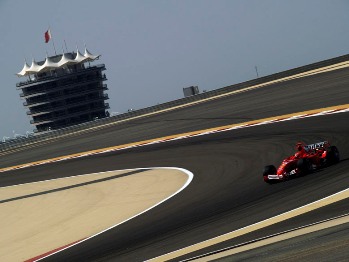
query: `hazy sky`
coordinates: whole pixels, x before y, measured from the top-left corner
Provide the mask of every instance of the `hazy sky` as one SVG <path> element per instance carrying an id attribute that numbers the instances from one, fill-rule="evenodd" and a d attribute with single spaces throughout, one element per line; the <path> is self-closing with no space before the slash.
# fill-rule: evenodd
<path id="1" fill-rule="evenodd" d="M 78 46 L 82 52 L 85 44 L 92 53 L 102 55 L 98 63 L 106 63 L 109 92 L 111 112 L 124 112 L 131 108 L 136 109 L 184 97 L 182 87 L 198 85 L 200 90 L 210 90 L 256 78 L 255 65 L 261 76 L 277 72 L 349 53 L 349 0 L 228 0 L 183 0 L 95 1 L 86 0 L 76 1 L 62 0 L 58 1 L 40 0 L 34 1 L 0 0 L 0 66 L 1 70 L 0 121 L 0 140 L 4 136 L 13 136 L 13 132 L 23 134 L 28 130 L 33 130 L 22 101 L 19 97 L 20 91 L 16 89 L 16 83 L 26 78 L 18 78 L 15 74 L 22 69 L 25 57 L 30 65 L 33 56 L 37 61 L 44 60 L 47 51 L 50 56 L 54 54 L 52 43 L 44 44 L 44 33 L 50 25 L 57 50 L 60 54 L 65 40 L 69 50 L 73 51 Z"/>

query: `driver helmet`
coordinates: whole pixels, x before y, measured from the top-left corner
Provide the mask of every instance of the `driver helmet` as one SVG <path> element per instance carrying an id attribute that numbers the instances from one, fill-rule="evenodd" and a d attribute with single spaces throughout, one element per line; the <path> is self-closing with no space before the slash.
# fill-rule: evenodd
<path id="1" fill-rule="evenodd" d="M 296 150 L 299 152 L 303 150 L 304 148 L 303 143 L 299 142 L 296 144 Z"/>

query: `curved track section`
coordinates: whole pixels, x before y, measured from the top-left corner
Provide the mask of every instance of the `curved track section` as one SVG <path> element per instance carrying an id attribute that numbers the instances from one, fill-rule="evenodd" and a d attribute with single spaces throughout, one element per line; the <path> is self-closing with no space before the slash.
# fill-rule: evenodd
<path id="1" fill-rule="evenodd" d="M 146 169 L 120 170 L 69 177 L 7 187 L 1 189 L 1 197 L 6 199 L 0 201 L 0 219 L 2 227 L 2 238 L 0 238 L 0 257 L 2 261 L 19 261 L 25 258 L 34 257 L 33 261 L 87 240 L 138 216 L 159 205 L 182 191 L 192 180 L 193 174 L 186 170 L 178 168 L 150 168 Z"/>
<path id="2" fill-rule="evenodd" d="M 48 258 L 47 261 L 139 261 L 153 258 L 263 220 L 317 200 L 347 188 L 349 184 L 349 123 L 349 113 L 339 114 L 284 122 L 198 137 L 140 148 L 77 159 L 3 173 L 0 176 L 1 186 L 109 170 L 157 166 L 178 166 L 194 172 L 195 177 L 190 185 L 181 193 L 158 207 L 128 222 L 80 244 Z M 83 137 L 81 141 L 68 140 L 63 144 L 52 144 L 46 147 L 33 148 L 31 152 L 23 152 L 2 156 L 2 167 L 42 159 L 53 156 L 96 148 L 105 145 L 111 145 L 220 125 L 242 122 L 243 119 L 255 119 L 298 111 L 348 103 L 349 97 L 347 86 L 349 82 L 348 69 L 333 72 L 288 82 L 207 103 L 145 120 L 123 125 L 120 129 L 114 128 L 105 133 L 97 133 L 95 137 Z M 278 163 L 284 156 L 293 152 L 294 141 L 302 140 L 308 143 L 325 139 L 338 146 L 342 155 L 342 160 L 339 164 L 301 178 L 270 186 L 262 182 L 261 169 L 265 164 Z M 214 249 L 255 238 L 259 235 L 268 234 L 313 221 L 324 219 L 349 211 L 349 201 L 345 200 L 336 204 L 281 223 L 213 247 Z"/>
<path id="3" fill-rule="evenodd" d="M 317 200 L 346 188 L 349 184 L 349 164 L 347 160 L 349 156 L 349 144 L 345 137 L 349 131 L 349 127 L 342 125 L 348 117 L 348 113 L 343 114 L 276 124 L 272 127 L 255 127 L 230 133 L 212 135 L 180 143 L 136 149 L 126 153 L 89 157 L 82 168 L 79 160 L 50 165 L 50 170 L 54 173 L 63 170 L 65 174 L 71 174 L 78 169 L 92 170 L 99 167 L 102 162 L 106 167 L 118 169 L 127 163 L 135 166 L 160 165 L 181 165 L 195 174 L 194 180 L 182 193 L 155 209 L 133 220 L 79 245 L 48 258 L 49 261 L 80 260 L 117 259 L 123 261 L 143 260 L 152 258 L 260 221 Z M 303 138 L 307 142 L 325 137 L 339 145 L 344 159 L 340 164 L 302 178 L 270 186 L 261 181 L 260 168 L 266 163 L 273 162 L 285 154 L 289 154 L 293 146 L 293 141 Z M 38 167 L 22 171 L 41 175 L 46 168 Z M 329 214 L 325 212 L 314 218 L 318 219 Z M 317 126 L 317 130 L 308 131 L 313 126 Z"/>
<path id="4" fill-rule="evenodd" d="M 0 168 L 74 153 L 144 140 L 225 125 L 244 122 L 257 119 L 314 109 L 339 105 L 349 103 L 348 85 L 349 81 L 349 69 L 338 70 L 266 86 L 261 88 L 211 101 L 193 106 L 117 125 L 92 133 L 71 138 L 36 146 L 27 150 L 13 153 L 7 153 L 1 156 Z"/>

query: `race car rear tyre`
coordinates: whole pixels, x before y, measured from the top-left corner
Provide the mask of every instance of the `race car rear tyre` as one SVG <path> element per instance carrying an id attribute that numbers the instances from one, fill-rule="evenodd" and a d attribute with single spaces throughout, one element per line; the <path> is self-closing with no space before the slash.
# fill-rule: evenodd
<path id="1" fill-rule="evenodd" d="M 300 172 L 300 175 L 304 175 L 312 172 L 312 165 L 310 160 L 306 158 L 302 158 L 297 161 L 297 167 Z"/>
<path id="2" fill-rule="evenodd" d="M 338 163 L 340 161 L 340 157 L 339 152 L 336 146 L 331 146 L 327 148 L 326 161 L 326 162 L 328 165 L 332 165 Z"/>
<path id="3" fill-rule="evenodd" d="M 263 176 L 271 175 L 275 175 L 277 171 L 275 166 L 273 165 L 267 165 L 266 167 L 265 165 L 263 172 Z"/>

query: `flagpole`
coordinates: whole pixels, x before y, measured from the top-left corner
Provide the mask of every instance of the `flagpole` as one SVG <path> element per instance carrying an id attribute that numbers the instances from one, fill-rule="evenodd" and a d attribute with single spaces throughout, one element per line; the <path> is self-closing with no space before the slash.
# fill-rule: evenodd
<path id="1" fill-rule="evenodd" d="M 55 53 L 56 56 L 57 54 L 55 46 L 54 39 L 52 33 L 50 29 L 50 28 L 49 26 L 49 30 L 51 37 L 52 41 Z"/>
<path id="2" fill-rule="evenodd" d="M 66 51 L 68 54 L 68 50 L 67 45 L 65 39 L 64 40 Z"/>

